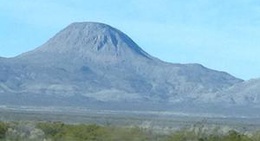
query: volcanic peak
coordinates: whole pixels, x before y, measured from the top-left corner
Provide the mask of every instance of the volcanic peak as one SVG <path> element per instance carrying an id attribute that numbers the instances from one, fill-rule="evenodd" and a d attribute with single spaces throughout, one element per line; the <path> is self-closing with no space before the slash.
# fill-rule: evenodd
<path id="1" fill-rule="evenodd" d="M 80 54 L 84 56 L 91 54 L 90 56 L 94 55 L 125 56 L 131 55 L 136 55 L 148 58 L 151 56 L 144 51 L 131 39 L 127 35 L 120 31 L 108 25 L 102 23 L 88 22 L 76 22 L 78 23 L 73 23 L 68 26 L 57 34 L 47 42 L 40 47 L 33 51 L 34 53 L 39 51 L 42 52 L 55 53 L 62 54 L 66 53 L 67 54 L 76 53 Z"/>

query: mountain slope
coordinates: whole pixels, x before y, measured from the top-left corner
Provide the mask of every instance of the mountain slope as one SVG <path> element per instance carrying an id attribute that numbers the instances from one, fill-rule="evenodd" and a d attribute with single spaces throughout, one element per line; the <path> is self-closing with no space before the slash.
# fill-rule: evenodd
<path id="1" fill-rule="evenodd" d="M 241 105 L 253 105 L 259 107 L 258 105 L 260 104 L 260 79 L 251 79 L 253 80 L 246 81 L 242 83 L 239 83 L 235 85 L 224 91 L 216 93 L 217 98 L 218 97 L 220 97 L 222 98 L 218 100 L 221 101 L 226 101 L 227 103 L 231 103 Z"/>
<path id="2" fill-rule="evenodd" d="M 178 103 L 198 101 L 204 97 L 216 92 L 221 91 L 243 81 L 226 73 L 208 69 L 198 64 L 175 64 L 164 62 L 150 55 L 144 51 L 126 35 L 120 31 L 110 26 L 104 24 L 83 22 L 84 23 L 74 23 L 65 28 L 44 44 L 36 49 L 13 58 L 6 59 L 0 63 L 0 95 L 7 98 L 9 103 L 30 104 L 34 105 L 35 103 L 45 105 L 48 103 L 55 105 L 62 103 L 65 105 L 71 105 L 76 104 L 81 106 L 87 103 L 104 102 L 116 102 L 123 103 L 127 102 L 134 103 Z M 0 104 L 9 104 L 5 101 L 0 101 Z M 23 100 L 18 102 L 16 96 Z"/>

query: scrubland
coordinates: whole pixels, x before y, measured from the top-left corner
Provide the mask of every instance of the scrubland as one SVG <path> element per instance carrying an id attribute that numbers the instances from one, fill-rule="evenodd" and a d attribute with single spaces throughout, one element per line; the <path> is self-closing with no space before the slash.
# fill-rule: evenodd
<path id="1" fill-rule="evenodd" d="M 0 141 L 260 141 L 260 131 L 243 132 L 232 129 L 224 129 L 220 127 L 216 126 L 210 128 L 206 125 L 200 124 L 192 125 L 189 127 L 184 127 L 174 131 L 168 132 L 169 133 L 155 131 L 151 129 L 143 127 L 137 126 L 121 126 L 108 125 L 86 124 L 66 124 L 62 122 L 0 122 Z"/>

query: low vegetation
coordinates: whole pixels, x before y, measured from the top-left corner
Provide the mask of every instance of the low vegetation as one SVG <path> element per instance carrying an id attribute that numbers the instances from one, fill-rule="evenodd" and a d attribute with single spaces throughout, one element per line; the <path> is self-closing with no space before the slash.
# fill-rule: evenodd
<path id="1" fill-rule="evenodd" d="M 26 123 L 18 123 L 12 122 L 10 123 L 0 122 L 0 141 L 260 141 L 260 132 L 250 133 L 241 133 L 234 130 L 230 130 L 226 132 L 219 132 L 219 129 L 208 131 L 210 130 L 204 130 L 202 126 L 194 128 L 189 128 L 183 129 L 167 134 L 160 133 L 151 131 L 151 130 L 138 127 L 122 127 L 106 126 L 102 126 L 94 124 L 89 125 L 81 124 L 77 125 L 69 124 L 65 124 L 61 122 L 54 122 Z"/>

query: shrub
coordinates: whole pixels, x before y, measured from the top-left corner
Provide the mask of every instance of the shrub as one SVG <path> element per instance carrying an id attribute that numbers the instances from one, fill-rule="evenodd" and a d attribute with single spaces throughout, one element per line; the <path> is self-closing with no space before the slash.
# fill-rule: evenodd
<path id="1" fill-rule="evenodd" d="M 8 127 L 7 123 L 1 122 L 0 123 L 0 139 L 6 138 L 5 137 L 5 133 L 7 132 L 8 128 Z"/>
<path id="2" fill-rule="evenodd" d="M 230 130 L 226 136 L 224 136 L 223 141 L 254 141 L 247 136 L 236 131 L 232 130 L 231 131 Z"/>

